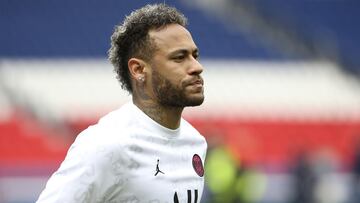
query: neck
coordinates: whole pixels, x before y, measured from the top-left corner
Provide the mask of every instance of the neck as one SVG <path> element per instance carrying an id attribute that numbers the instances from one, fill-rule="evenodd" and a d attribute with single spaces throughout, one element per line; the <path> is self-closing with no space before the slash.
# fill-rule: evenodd
<path id="1" fill-rule="evenodd" d="M 140 99 L 133 98 L 133 103 L 140 109 L 148 116 L 155 121 L 161 125 L 167 128 L 172 129 L 176 129 L 180 126 L 181 116 L 183 109 L 183 107 L 177 107 L 165 106 L 150 100 L 144 101 L 138 100 Z"/>

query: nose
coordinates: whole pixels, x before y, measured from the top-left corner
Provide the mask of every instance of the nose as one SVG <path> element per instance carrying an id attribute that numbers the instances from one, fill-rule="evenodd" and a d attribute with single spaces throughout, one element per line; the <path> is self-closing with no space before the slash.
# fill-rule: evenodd
<path id="1" fill-rule="evenodd" d="M 200 75 L 203 71 L 203 67 L 199 61 L 197 59 L 193 58 L 192 59 L 190 65 L 190 67 L 188 73 L 191 75 Z"/>

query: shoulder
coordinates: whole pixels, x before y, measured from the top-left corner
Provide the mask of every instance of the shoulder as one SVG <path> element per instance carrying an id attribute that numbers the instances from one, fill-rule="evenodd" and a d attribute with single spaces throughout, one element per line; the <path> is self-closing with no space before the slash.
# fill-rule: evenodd
<path id="1" fill-rule="evenodd" d="M 128 146 L 131 141 L 132 129 L 135 127 L 131 118 L 131 111 L 125 106 L 109 113 L 100 119 L 97 124 L 90 126 L 79 134 L 72 145 L 70 146 L 67 157 L 79 157 L 82 163 L 87 165 L 96 163 L 96 167 L 105 167 L 118 159 L 126 156 L 124 148 Z"/>
<path id="2" fill-rule="evenodd" d="M 129 165 L 126 156 L 121 149 L 112 144 L 104 142 L 94 142 L 90 143 L 84 142 L 79 143 L 73 143 L 59 169 L 54 173 L 48 181 L 44 190 L 40 196 L 38 202 L 99 202 L 103 202 L 102 200 L 107 198 L 106 194 L 113 192 L 115 187 L 117 191 L 127 186 L 126 185 L 126 177 L 125 172 L 127 171 L 125 167 Z"/>
<path id="3" fill-rule="evenodd" d="M 132 123 L 135 118 L 136 114 L 136 112 L 133 107 L 133 104 L 129 102 L 119 108 L 110 112 L 101 118 L 99 120 L 97 124 L 97 125 L 101 126 L 105 126 L 107 127 L 112 126 L 125 127 L 130 124 Z"/>
<path id="4" fill-rule="evenodd" d="M 74 142 L 70 147 L 66 156 L 60 167 L 52 176 L 49 180 L 45 189 L 42 194 L 39 202 L 46 202 L 51 199 L 55 199 L 62 202 L 89 202 L 93 200 L 102 200 L 108 192 L 112 192 L 114 189 L 119 190 L 125 186 L 126 179 L 127 167 L 131 165 L 131 160 L 127 154 L 125 149 L 128 145 L 131 135 L 129 114 L 132 114 L 125 109 L 121 108 L 103 117 L 98 123 L 89 127 L 80 133 Z"/>
<path id="5" fill-rule="evenodd" d="M 203 137 L 199 131 L 191 124 L 189 122 L 182 118 L 181 121 L 181 128 L 182 128 L 181 130 L 185 132 L 190 134 L 199 136 L 203 138 Z"/>
<path id="6" fill-rule="evenodd" d="M 89 147 L 94 148 L 94 146 L 112 145 L 119 144 L 119 141 L 124 142 L 131 132 L 134 127 L 135 119 L 132 111 L 128 104 L 126 104 L 121 107 L 115 110 L 110 112 L 104 116 L 100 118 L 97 124 L 91 125 L 80 133 L 77 137 L 73 145 L 76 146 L 80 145 Z"/>
<path id="7" fill-rule="evenodd" d="M 111 174 L 111 169 L 113 164 L 120 159 L 125 160 L 123 157 L 127 157 L 123 149 L 127 142 L 121 142 L 117 140 L 114 136 L 107 134 L 103 134 L 104 131 L 93 126 L 80 133 L 73 144 L 70 147 L 64 161 L 63 162 L 61 168 L 69 168 L 76 167 L 85 169 L 90 172 L 97 171 L 99 176 L 106 174 L 106 173 Z"/>
<path id="8" fill-rule="evenodd" d="M 194 126 L 184 119 L 182 119 L 181 122 L 181 130 L 186 137 L 192 141 L 192 144 L 197 145 L 202 145 L 206 150 L 207 146 L 207 143 L 205 138 Z"/>

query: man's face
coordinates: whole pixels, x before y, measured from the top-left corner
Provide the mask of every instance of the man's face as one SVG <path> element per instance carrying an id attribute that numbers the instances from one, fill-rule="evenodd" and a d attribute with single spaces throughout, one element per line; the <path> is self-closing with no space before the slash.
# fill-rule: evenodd
<path id="1" fill-rule="evenodd" d="M 203 86 L 203 80 L 200 75 L 203 70 L 203 68 L 198 61 L 198 50 L 188 30 L 185 28 L 177 24 L 172 24 L 160 30 L 153 30 L 149 32 L 151 39 L 153 39 L 156 45 L 156 50 L 151 61 L 150 87 L 153 94 L 158 103 L 163 105 L 175 107 L 197 106 L 203 103 L 204 99 Z"/>

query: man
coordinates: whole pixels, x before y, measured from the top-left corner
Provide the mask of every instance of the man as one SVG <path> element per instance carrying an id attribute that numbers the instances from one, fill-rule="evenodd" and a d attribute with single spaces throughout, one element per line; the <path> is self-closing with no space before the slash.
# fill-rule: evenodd
<path id="1" fill-rule="evenodd" d="M 64 161 L 58 170 L 53 174 L 39 198 L 38 202 L 57 202 L 61 203 L 84 202 L 187 202 L 196 203 L 200 202 L 204 181 L 204 171 L 203 167 L 206 149 L 205 139 L 188 123 L 180 117 L 185 106 L 199 106 L 204 101 L 202 72 L 203 68 L 198 61 L 199 52 L 189 32 L 185 27 L 187 19 L 175 9 L 164 4 L 146 6 L 131 13 L 124 21 L 122 25 L 117 26 L 111 38 L 111 47 L 109 51 L 109 58 L 114 66 L 117 77 L 124 88 L 132 94 L 132 101 L 105 116 L 95 125 L 80 133 L 70 148 Z"/>

